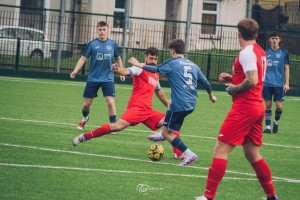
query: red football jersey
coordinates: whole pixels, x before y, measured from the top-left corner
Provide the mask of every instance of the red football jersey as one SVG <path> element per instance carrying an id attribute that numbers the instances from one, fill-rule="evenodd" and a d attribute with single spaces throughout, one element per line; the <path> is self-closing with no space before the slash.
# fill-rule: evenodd
<path id="1" fill-rule="evenodd" d="M 264 50 L 257 44 L 252 44 L 254 45 L 249 45 L 240 52 L 234 63 L 233 68 L 232 82 L 235 86 L 236 85 L 240 84 L 245 78 L 245 73 L 250 70 L 257 70 L 258 72 L 258 81 L 257 85 L 249 90 L 242 92 L 238 93 L 233 97 L 233 101 L 236 103 L 247 103 L 251 104 L 254 101 L 263 101 L 262 94 L 263 87 L 264 83 L 264 79 L 266 70 L 266 55 Z"/>
<path id="2" fill-rule="evenodd" d="M 137 76 L 132 75 L 133 79 L 133 88 L 131 97 L 128 103 L 128 108 L 132 107 L 132 106 L 136 107 L 136 106 L 146 110 L 148 109 L 152 109 L 152 99 L 155 89 L 160 89 L 159 78 L 159 74 L 157 73 L 153 73 L 145 71 L 147 70 L 142 70 L 138 68 L 134 67 L 130 68 L 133 72 L 133 74 L 140 74 Z"/>

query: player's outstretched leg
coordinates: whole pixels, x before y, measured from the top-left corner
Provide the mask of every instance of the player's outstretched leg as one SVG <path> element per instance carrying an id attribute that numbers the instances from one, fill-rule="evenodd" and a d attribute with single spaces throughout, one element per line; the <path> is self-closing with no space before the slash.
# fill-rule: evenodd
<path id="1" fill-rule="evenodd" d="M 76 146 L 81 143 L 87 140 L 98 137 L 102 137 L 102 136 L 110 133 L 111 132 L 109 124 L 105 124 L 100 127 L 90 132 L 87 132 L 78 136 L 74 138 L 72 142 L 73 146 Z"/>

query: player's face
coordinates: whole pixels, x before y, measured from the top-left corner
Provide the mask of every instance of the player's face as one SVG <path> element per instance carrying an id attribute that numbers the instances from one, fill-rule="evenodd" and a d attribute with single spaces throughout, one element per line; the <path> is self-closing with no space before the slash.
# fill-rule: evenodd
<path id="1" fill-rule="evenodd" d="M 157 55 L 153 55 L 149 54 L 150 55 L 145 55 L 144 58 L 146 64 L 149 65 L 156 66 L 158 61 L 158 56 Z"/>
<path id="2" fill-rule="evenodd" d="M 270 36 L 269 41 L 271 45 L 271 46 L 276 47 L 277 47 L 279 46 L 279 42 L 282 40 L 277 36 L 273 36 L 275 37 L 271 37 Z"/>
<path id="3" fill-rule="evenodd" d="M 99 39 L 102 40 L 106 40 L 108 35 L 108 27 L 106 26 L 100 27 L 102 26 L 98 26 L 96 31 Z"/>

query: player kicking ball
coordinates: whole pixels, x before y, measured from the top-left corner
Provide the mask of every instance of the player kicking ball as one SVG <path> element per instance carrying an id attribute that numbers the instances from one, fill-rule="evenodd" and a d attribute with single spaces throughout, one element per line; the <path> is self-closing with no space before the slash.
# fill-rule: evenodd
<path id="1" fill-rule="evenodd" d="M 151 73 L 134 66 L 127 68 L 114 64 L 113 67 L 114 72 L 120 75 L 127 76 L 132 76 L 133 82 L 133 87 L 132 94 L 128 103 L 127 109 L 120 118 L 117 122 L 103 125 L 101 127 L 94 130 L 90 132 L 87 132 L 78 136 L 73 139 L 72 144 L 76 146 L 85 141 L 94 138 L 101 137 L 112 132 L 115 132 L 123 130 L 129 126 L 134 126 L 138 124 L 142 123 L 148 127 L 152 130 L 155 131 L 162 127 L 166 115 L 162 113 L 153 109 L 152 108 L 152 98 L 155 92 L 156 95 L 165 106 L 168 107 L 170 103 L 159 83 L 159 77 L 158 73 Z M 150 65 L 157 65 L 158 55 L 158 51 L 155 47 L 151 47 L 146 50 L 144 57 L 145 64 Z M 174 158 L 178 159 L 182 158 L 182 152 L 173 146 Z M 174 131 L 173 134 L 180 138 L 179 132 Z"/>

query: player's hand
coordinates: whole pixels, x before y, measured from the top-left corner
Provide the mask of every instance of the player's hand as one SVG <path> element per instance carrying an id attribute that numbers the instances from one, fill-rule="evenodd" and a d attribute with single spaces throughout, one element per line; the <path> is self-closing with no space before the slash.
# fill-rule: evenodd
<path id="1" fill-rule="evenodd" d="M 132 57 L 127 61 L 131 64 L 131 65 L 142 68 L 144 66 L 140 65 L 140 64 L 138 60 L 136 58 Z"/>
<path id="2" fill-rule="evenodd" d="M 227 86 L 226 91 L 229 95 L 234 96 L 238 93 L 238 90 L 236 86 L 232 84 L 228 83 L 230 84 L 224 84 Z"/>
<path id="3" fill-rule="evenodd" d="M 290 88 L 289 85 L 285 84 L 283 89 L 284 91 L 285 94 Z"/>
<path id="4" fill-rule="evenodd" d="M 70 73 L 70 78 L 74 79 L 77 73 L 74 71 Z"/>
<path id="5" fill-rule="evenodd" d="M 112 71 L 114 72 L 118 72 L 119 68 L 118 64 L 117 63 L 113 63 L 115 64 L 112 64 Z"/>
<path id="6" fill-rule="evenodd" d="M 120 76 L 120 80 L 123 81 L 125 81 L 125 76 Z"/>
<path id="7" fill-rule="evenodd" d="M 227 73 L 224 72 L 220 74 L 219 77 L 219 82 L 224 83 L 228 83 L 232 82 L 232 75 L 231 75 Z"/>

